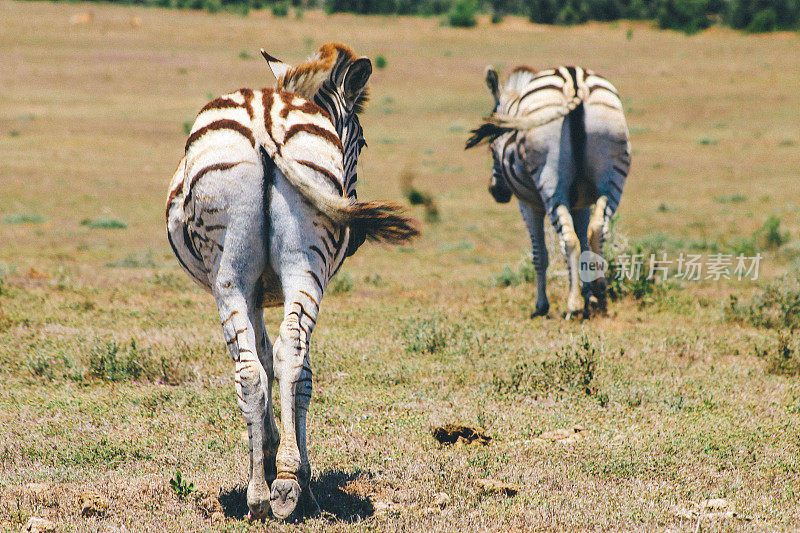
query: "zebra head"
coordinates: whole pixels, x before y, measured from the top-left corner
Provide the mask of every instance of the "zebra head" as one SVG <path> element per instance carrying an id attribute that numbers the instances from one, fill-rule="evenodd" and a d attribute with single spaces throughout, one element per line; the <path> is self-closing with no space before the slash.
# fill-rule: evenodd
<path id="1" fill-rule="evenodd" d="M 501 103 L 501 92 L 498 74 L 495 69 L 489 66 L 486 71 L 486 83 L 494 99 L 494 107 L 490 116 L 485 118 L 483 124 L 470 132 L 472 136 L 467 140 L 465 150 L 486 142 L 490 143 L 490 148 L 493 160 L 492 170 L 488 190 L 497 203 L 506 203 L 510 201 L 512 193 L 506 182 L 504 175 L 503 154 L 504 149 L 510 137 L 514 134 L 514 130 L 497 119 L 498 114 Z"/>
<path id="2" fill-rule="evenodd" d="M 278 81 L 277 85 L 279 89 L 296 93 L 317 104 L 328 113 L 344 147 L 344 157 L 345 189 L 347 196 L 355 197 L 356 168 L 357 160 L 361 150 L 366 144 L 358 116 L 363 110 L 368 98 L 367 83 L 372 72 L 371 61 L 365 57 L 357 57 L 349 47 L 336 43 L 326 43 L 320 47 L 316 53 L 303 63 L 293 67 L 261 51 Z"/>

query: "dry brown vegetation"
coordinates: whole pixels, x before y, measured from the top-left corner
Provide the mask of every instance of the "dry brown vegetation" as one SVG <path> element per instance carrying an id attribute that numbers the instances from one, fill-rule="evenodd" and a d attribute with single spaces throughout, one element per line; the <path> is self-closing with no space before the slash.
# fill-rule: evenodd
<path id="1" fill-rule="evenodd" d="M 787 286 L 765 299 L 761 282 L 715 281 L 677 283 L 610 303 L 611 316 L 580 323 L 561 320 L 566 290 L 559 250 L 551 247 L 551 319 L 530 320 L 533 290 L 522 267 L 529 243 L 516 208 L 493 204 L 487 192 L 489 154 L 462 149 L 468 131 L 490 108 L 482 78 L 484 66 L 583 64 L 609 77 L 623 94 L 634 145 L 633 166 L 616 229 L 630 239 L 671 253 L 754 249 L 768 216 L 780 217 L 780 245 L 764 250 L 760 277 L 797 276 L 800 191 L 796 185 L 800 159 L 800 58 L 796 33 L 754 37 L 716 29 L 691 37 L 626 22 L 551 29 L 514 19 L 469 30 L 446 29 L 436 20 L 306 13 L 302 20 L 93 5 L 0 1 L 0 463 L 0 528 L 16 531 L 33 515 L 53 520 L 60 530 L 195 531 L 328 530 L 696 530 L 700 509 L 724 509 L 700 519 L 703 530 L 795 530 L 800 527 L 800 385 L 797 380 L 798 332 L 771 324 L 796 324 L 797 293 Z M 229 364 L 212 301 L 181 272 L 167 245 L 162 214 L 166 187 L 185 141 L 184 126 L 210 97 L 241 87 L 273 82 L 257 48 L 294 62 L 328 39 L 342 41 L 369 57 L 385 56 L 386 68 L 375 71 L 364 127 L 368 143 L 359 174 L 359 197 L 397 199 L 411 180 L 438 208 L 415 246 L 396 249 L 366 246 L 349 261 L 324 305 L 311 354 L 316 378 L 309 423 L 312 484 L 325 514 L 296 524 L 249 523 L 244 498 L 247 458 Z M 492 439 L 487 446 L 439 446 L 430 430 L 447 422 L 479 428 Z M 273 335 L 281 315 L 275 309 L 266 314 Z M 519 492 L 487 490 L 486 479 Z M 72 25 L 72 16 L 88 12 L 92 20 Z"/>

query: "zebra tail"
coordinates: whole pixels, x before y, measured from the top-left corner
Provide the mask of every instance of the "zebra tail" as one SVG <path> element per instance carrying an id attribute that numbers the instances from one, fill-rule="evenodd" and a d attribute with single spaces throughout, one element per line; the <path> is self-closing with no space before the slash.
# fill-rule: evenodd
<path id="1" fill-rule="evenodd" d="M 465 150 L 486 142 L 490 143 L 505 133 L 513 128 L 499 124 L 491 118 L 486 118 L 484 123 L 477 128 L 469 132 L 473 135 L 466 141 Z"/>
<path id="2" fill-rule="evenodd" d="M 395 244 L 405 243 L 420 235 L 417 221 L 405 215 L 402 207 L 392 203 L 375 201 L 367 202 L 358 202 L 354 199 L 335 195 L 321 187 L 301 172 L 296 171 L 293 165 L 287 165 L 277 157 L 276 162 L 286 178 L 311 204 L 336 224 L 348 226 L 356 234 L 364 235 L 371 240 Z"/>
<path id="3" fill-rule="evenodd" d="M 371 201 L 367 202 L 355 202 L 348 207 L 349 225 L 353 233 L 365 235 L 370 240 L 394 244 L 406 243 L 420 235 L 419 225 L 416 220 L 405 215 L 405 210 L 397 204 L 379 201 Z"/>
<path id="4" fill-rule="evenodd" d="M 570 124 L 570 138 L 572 150 L 578 181 L 584 181 L 588 179 L 586 152 L 586 143 L 587 137 L 585 123 L 585 110 L 584 103 L 580 102 L 566 117 Z"/>

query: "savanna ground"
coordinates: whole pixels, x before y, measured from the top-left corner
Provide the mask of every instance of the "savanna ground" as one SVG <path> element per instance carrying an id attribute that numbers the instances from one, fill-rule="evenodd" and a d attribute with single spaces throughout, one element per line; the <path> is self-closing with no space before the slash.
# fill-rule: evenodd
<path id="1" fill-rule="evenodd" d="M 437 20 L 306 13 L 302 20 L 78 4 L 3 2 L 0 6 L 0 462 L 0 526 L 18 531 L 31 515 L 48 518 L 61 530 L 157 531 L 362 530 L 696 530 L 695 507 L 708 498 L 724 498 L 736 517 L 701 519 L 703 530 L 792 530 L 800 528 L 800 384 L 796 375 L 798 335 L 758 322 L 765 305 L 755 300 L 777 278 L 785 327 L 795 315 L 800 193 L 800 58 L 797 33 L 753 37 L 717 29 L 693 37 L 652 30 L 646 23 L 593 24 L 572 28 L 545 28 L 515 19 L 466 31 L 442 27 Z M 362 120 L 369 147 L 362 155 L 359 178 L 360 197 L 404 200 L 403 183 L 410 180 L 437 202 L 438 217 L 420 207 L 411 208 L 424 222 L 424 236 L 409 248 L 362 247 L 326 296 L 311 351 L 316 381 L 308 425 L 314 486 L 324 516 L 290 524 L 252 523 L 246 519 L 247 446 L 232 384 L 232 370 L 212 300 L 182 273 L 165 240 L 163 207 L 169 178 L 182 153 L 186 126 L 209 97 L 242 87 L 274 83 L 257 49 L 297 62 L 328 39 L 348 43 L 359 53 L 386 60 L 371 79 L 372 102 Z M 481 80 L 487 66 L 584 64 L 608 76 L 623 94 L 634 146 L 633 167 L 615 228 L 619 235 L 669 254 L 763 253 L 759 281 L 681 281 L 653 286 L 610 303 L 610 316 L 582 322 L 562 320 L 566 291 L 561 254 L 551 241 L 551 318 L 531 320 L 534 284 L 524 282 L 529 243 L 516 207 L 495 205 L 485 190 L 490 160 L 485 149 L 462 151 L 467 132 L 490 107 L 490 97 Z M 431 437 L 431 428 L 451 421 L 485 429 L 491 444 L 442 447 Z M 78 496 L 92 490 L 110 505 L 103 516 L 82 517 Z M 513 497 L 482 492 L 475 483 L 481 477 L 514 484 L 521 490 Z M 178 470 L 197 490 L 184 496 L 169 485 Z M 582 426 L 577 438 L 555 443 L 541 435 Z M 70 16 L 91 10 L 95 18 L 89 24 L 70 24 Z M 282 312 L 266 312 L 269 331 L 274 335 Z M 738 296 L 742 311 L 727 313 L 730 293 Z M 769 216 L 779 217 L 780 228 L 762 229 Z M 208 516 L 215 506 L 226 517 L 212 521 Z"/>

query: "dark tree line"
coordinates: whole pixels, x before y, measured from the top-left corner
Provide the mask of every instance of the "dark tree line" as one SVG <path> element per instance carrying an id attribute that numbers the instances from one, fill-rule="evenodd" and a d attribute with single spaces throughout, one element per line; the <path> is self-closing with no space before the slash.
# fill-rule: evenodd
<path id="1" fill-rule="evenodd" d="M 445 14 L 450 25 L 467 27 L 475 25 L 475 15 L 480 12 L 491 13 L 493 22 L 499 22 L 505 16 L 511 14 L 527 16 L 532 23 L 568 25 L 580 24 L 591 20 L 608 21 L 623 19 L 654 20 L 660 28 L 680 30 L 689 33 L 700 31 L 715 23 L 724 23 L 734 28 L 752 32 L 800 29 L 800 0 L 108 0 L 115 3 L 139 4 L 214 11 L 224 9 L 246 12 L 250 9 L 271 8 L 275 14 L 287 14 L 290 5 L 298 9 L 321 7 L 331 13 L 344 12 L 363 14 L 393 14 L 431 16 Z"/>

